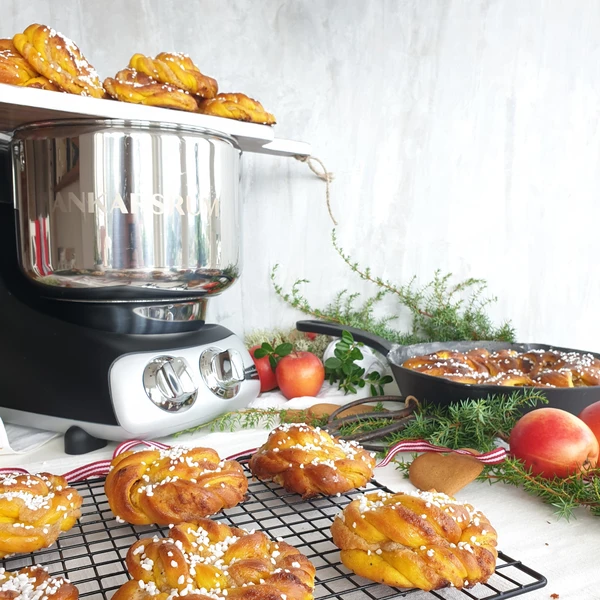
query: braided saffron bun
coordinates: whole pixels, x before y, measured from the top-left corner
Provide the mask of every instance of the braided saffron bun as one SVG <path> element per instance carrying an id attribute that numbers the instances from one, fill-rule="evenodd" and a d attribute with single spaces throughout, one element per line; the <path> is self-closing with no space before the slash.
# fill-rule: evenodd
<path id="1" fill-rule="evenodd" d="M 0 568 L 0 600 L 35 600 L 39 599 L 48 600 L 77 600 L 79 593 L 77 588 L 66 579 L 62 577 L 50 576 L 44 567 L 35 565 L 30 567 L 23 568 L 16 572 L 10 572 Z"/>
<path id="2" fill-rule="evenodd" d="M 373 455 L 363 449 L 355 442 L 349 442 L 333 437 L 324 430 L 301 424 L 284 424 L 272 431 L 266 442 L 250 459 L 249 467 L 253 475 L 262 480 L 272 480 L 279 484 L 287 491 L 297 493 L 307 498 L 320 494 L 331 495 L 345 492 L 363 486 L 372 478 L 375 459 Z"/>
<path id="3" fill-rule="evenodd" d="M 199 111 L 203 114 L 223 117 L 243 121 L 271 125 L 276 123 L 275 117 L 264 109 L 261 103 L 241 93 L 221 93 L 210 99 L 202 100 L 199 104 Z"/>
<path id="4" fill-rule="evenodd" d="M 58 88 L 46 78 L 39 75 L 18 52 L 11 39 L 0 39 L 0 83 L 3 83 L 25 87 L 31 87 L 58 91 Z"/>
<path id="5" fill-rule="evenodd" d="M 141 54 L 136 54 L 130 59 L 129 67 L 147 75 L 156 81 L 173 86 L 203 98 L 214 98 L 218 90 L 217 80 L 202 74 L 198 67 L 194 64 L 190 57 L 182 53 L 168 53 L 164 52 L 157 55 L 155 59 Z"/>
<path id="6" fill-rule="evenodd" d="M 221 461 L 216 451 L 206 448 L 173 447 L 166 450 L 129 451 L 114 457 L 105 484 L 105 490 L 112 512 L 118 517 L 132 524 L 139 525 L 155 523 L 161 525 L 175 524 L 208 516 L 236 505 L 243 499 L 248 487 L 247 479 L 240 464 L 234 461 Z"/>
<path id="7" fill-rule="evenodd" d="M 497 534 L 485 516 L 468 504 L 463 504 L 442 493 L 419 491 L 395 494 L 380 491 L 366 494 L 350 503 L 335 519 L 331 527 L 333 542 L 341 549 L 340 556 L 343 564 L 357 575 L 392 586 L 423 589 L 428 591 L 448 587 L 464 588 L 487 580 L 494 573 L 497 556 Z"/>
<path id="8" fill-rule="evenodd" d="M 33 475 L 0 474 L 0 558 L 16 553 L 29 553 L 49 546 L 55 542 L 61 532 L 71 529 L 80 515 L 81 497 L 75 489 L 71 488 L 63 477 L 44 473 Z"/>
<path id="9" fill-rule="evenodd" d="M 292 546 L 284 542 L 272 542 L 263 532 L 249 532 L 206 519 L 199 519 L 197 523 L 185 523 L 172 527 L 167 538 L 141 539 L 130 547 L 126 559 L 127 568 L 133 579 L 122 586 L 113 596 L 113 600 L 164 600 L 178 596 L 194 600 L 225 597 L 229 600 L 312 600 L 315 568 L 307 558 Z"/>
<path id="10" fill-rule="evenodd" d="M 75 94 L 100 98 L 104 97 L 105 93 L 97 73 L 84 57 L 78 47 L 69 39 L 52 29 L 44 25 L 32 24 L 22 33 L 16 34 L 13 39 L 14 46 L 32 68 L 64 91 Z"/>
<path id="11" fill-rule="evenodd" d="M 197 111 L 198 105 L 194 97 L 188 93 L 173 86 L 161 83 L 142 73 L 131 68 L 127 68 L 118 72 L 114 78 L 108 78 L 104 81 L 104 85 L 109 95 L 118 100 L 138 104 L 170 108 L 193 112 Z"/>

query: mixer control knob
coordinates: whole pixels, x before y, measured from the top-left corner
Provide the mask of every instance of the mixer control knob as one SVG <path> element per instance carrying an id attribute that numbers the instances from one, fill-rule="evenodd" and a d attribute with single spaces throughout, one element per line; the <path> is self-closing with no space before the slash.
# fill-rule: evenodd
<path id="1" fill-rule="evenodd" d="M 198 389 L 190 373 L 190 368 L 188 364 L 182 357 L 160 356 L 155 358 L 146 365 L 143 374 L 143 382 L 146 393 L 152 402 L 160 408 L 169 412 L 182 412 L 188 409 L 196 399 Z"/>
<path id="2" fill-rule="evenodd" d="M 212 347 L 203 351 L 200 357 L 199 364 L 201 376 L 209 389 L 216 395 L 222 398 L 227 399 L 233 398 L 239 392 L 241 385 L 245 378 L 244 365 L 242 357 L 240 353 L 233 349 L 222 350 L 219 348 Z"/>

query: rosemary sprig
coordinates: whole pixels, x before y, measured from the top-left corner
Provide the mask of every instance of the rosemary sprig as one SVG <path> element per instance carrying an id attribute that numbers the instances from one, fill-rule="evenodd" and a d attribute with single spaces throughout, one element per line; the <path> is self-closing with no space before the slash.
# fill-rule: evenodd
<path id="1" fill-rule="evenodd" d="M 481 452 L 489 451 L 496 446 L 496 438 L 507 440 L 510 431 L 521 416 L 523 408 L 547 403 L 546 397 L 539 391 L 528 389 L 521 391 L 517 391 L 508 396 L 491 396 L 478 400 L 470 399 L 447 405 L 439 405 L 424 403 L 415 414 L 415 418 L 401 431 L 392 434 L 385 439 L 386 444 L 391 445 L 401 440 L 414 439 L 424 439 L 433 444 L 454 449 L 461 448 L 472 448 Z"/>
<path id="2" fill-rule="evenodd" d="M 555 508 L 557 517 L 569 520 L 574 514 L 574 510 L 578 507 L 586 507 L 594 516 L 600 516 L 600 468 L 596 468 L 587 472 L 585 475 L 577 474 L 564 478 L 558 478 L 546 479 L 532 474 L 520 460 L 509 456 L 503 463 L 486 468 L 478 478 L 494 483 L 501 482 L 505 484 L 524 488 L 528 492 L 538 497 Z"/>
<path id="3" fill-rule="evenodd" d="M 267 409 L 255 409 L 251 408 L 238 411 L 227 412 L 210 421 L 179 432 L 174 436 L 179 436 L 188 433 L 194 433 L 203 430 L 208 430 L 212 432 L 236 431 L 242 429 L 272 429 L 281 422 L 304 422 L 316 426 L 324 426 L 326 418 L 315 418 L 306 410 L 294 410 L 273 408 Z"/>
<path id="4" fill-rule="evenodd" d="M 271 278 L 276 294 L 289 305 L 313 317 L 365 330 L 400 344 L 408 344 L 431 341 L 480 340 L 514 341 L 515 333 L 510 323 L 506 322 L 497 327 L 492 322 L 486 310 L 497 298 L 484 296 L 487 285 L 483 279 L 471 278 L 452 284 L 452 275 L 436 271 L 432 280 L 419 288 L 415 276 L 406 284 L 401 285 L 374 275 L 369 267 L 362 267 L 339 247 L 335 230 L 332 231 L 332 241 L 334 248 L 349 268 L 362 279 L 377 287 L 376 293 L 357 306 L 360 295 L 343 290 L 337 293 L 333 301 L 323 309 L 313 307 L 300 290 L 302 285 L 310 282 L 305 279 L 299 279 L 294 282 L 290 291 L 286 292 L 276 280 L 278 265 L 273 268 Z M 382 299 L 391 296 L 399 303 L 395 314 L 383 317 L 375 317 L 375 308 Z M 393 328 L 390 324 L 407 307 L 412 317 L 410 331 L 401 331 Z"/>

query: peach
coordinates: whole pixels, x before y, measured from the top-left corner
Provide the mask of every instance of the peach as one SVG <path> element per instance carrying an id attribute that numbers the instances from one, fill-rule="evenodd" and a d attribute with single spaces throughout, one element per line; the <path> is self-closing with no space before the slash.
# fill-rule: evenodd
<path id="1" fill-rule="evenodd" d="M 578 417 L 582 420 L 588 425 L 595 435 L 600 444 L 600 401 L 598 401 L 592 404 L 591 404 L 585 408 L 579 413 Z"/>
<path id="2" fill-rule="evenodd" d="M 532 411 L 520 418 L 511 432 L 509 437 L 510 453 L 524 463 L 533 473 L 547 478 L 568 476 L 580 471 L 584 472 L 596 466 L 600 449 L 598 441 L 592 431 L 581 419 L 564 410 L 543 407 Z"/>

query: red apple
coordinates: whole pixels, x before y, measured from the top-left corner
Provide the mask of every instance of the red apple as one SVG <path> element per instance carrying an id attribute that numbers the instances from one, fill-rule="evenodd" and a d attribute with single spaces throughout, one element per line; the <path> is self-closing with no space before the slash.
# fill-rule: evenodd
<path id="1" fill-rule="evenodd" d="M 511 454 L 524 462 L 527 467 L 532 469 L 533 474 L 540 475 L 547 478 L 563 477 L 592 468 L 596 465 L 599 453 L 599 444 L 591 429 L 580 419 L 567 411 L 547 407 L 534 410 L 521 417 L 511 432 L 509 440 Z"/>
<path id="2" fill-rule="evenodd" d="M 260 384 L 260 392 L 264 392 L 272 390 L 277 387 L 277 382 L 275 373 L 272 368 L 269 361 L 269 357 L 267 356 L 260 358 L 256 358 L 254 355 L 255 351 L 261 346 L 257 345 L 249 349 L 249 351 L 252 357 L 258 373 Z"/>
<path id="3" fill-rule="evenodd" d="M 600 400 L 583 409 L 579 414 L 578 417 L 584 421 L 593 432 L 600 444 Z"/>
<path id="4" fill-rule="evenodd" d="M 288 399 L 301 396 L 315 396 L 321 388 L 324 381 L 325 374 L 323 365 L 321 361 L 315 354 L 309 352 L 302 351 L 298 352 L 293 352 L 284 357 L 278 362 L 276 370 L 276 378 L 280 389 L 284 396 Z"/>

